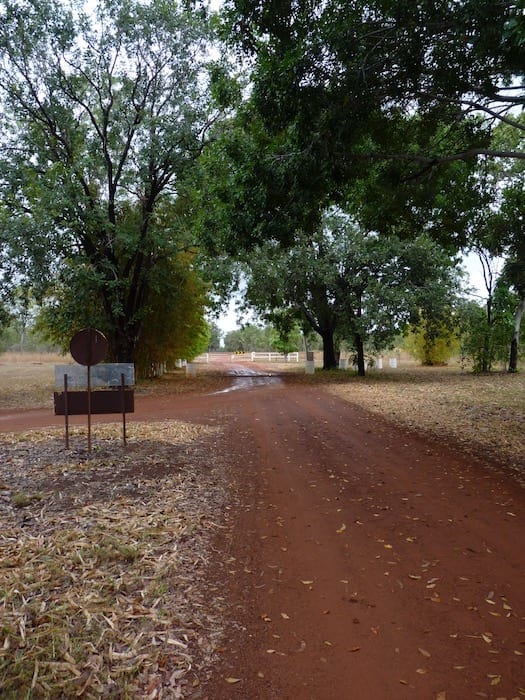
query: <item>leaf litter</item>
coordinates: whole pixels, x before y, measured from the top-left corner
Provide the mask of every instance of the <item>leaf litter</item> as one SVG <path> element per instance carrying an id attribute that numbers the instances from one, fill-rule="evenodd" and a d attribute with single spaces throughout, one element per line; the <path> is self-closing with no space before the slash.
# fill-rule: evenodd
<path id="1" fill-rule="evenodd" d="M 523 481 L 523 469 L 525 462 L 525 439 L 523 429 L 523 421 L 525 417 L 525 376 L 495 372 L 489 375 L 477 375 L 454 368 L 418 368 L 373 372 L 363 380 L 356 381 L 347 378 L 344 383 L 334 383 L 327 386 L 332 393 L 406 427 L 434 435 L 440 439 L 444 437 L 462 446 L 465 450 L 489 455 L 497 461 L 502 461 L 514 467 L 517 479 Z"/>
<path id="2" fill-rule="evenodd" d="M 199 685 L 209 672 L 224 628 L 220 591 L 206 586 L 203 574 L 212 556 L 213 537 L 225 521 L 230 491 L 218 447 L 221 429 L 173 421 L 149 424 L 133 424 L 133 436 L 123 451 L 117 424 L 97 426 L 92 457 L 86 455 L 86 437 L 81 429 L 72 430 L 71 449 L 66 451 L 61 431 L 54 429 L 0 435 L 0 683 L 5 697 L 122 697 L 173 698 L 200 697 Z M 214 460 L 208 463 L 212 441 Z"/>

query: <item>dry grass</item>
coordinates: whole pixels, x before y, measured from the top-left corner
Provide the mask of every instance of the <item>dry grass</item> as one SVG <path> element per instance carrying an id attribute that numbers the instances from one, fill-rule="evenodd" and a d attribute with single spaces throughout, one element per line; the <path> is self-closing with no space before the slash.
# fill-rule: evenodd
<path id="1" fill-rule="evenodd" d="M 39 353 L 5 353 L 0 356 L 0 409 L 5 409 L 31 407 L 44 407 L 53 405 L 54 369 L 54 364 L 65 364 L 72 361 L 69 356 Z"/>
<path id="2" fill-rule="evenodd" d="M 0 409 L 41 408 L 53 408 L 54 377 L 54 365 L 73 363 L 72 357 L 49 354 L 27 353 L 5 353 L 0 356 Z M 141 381 L 137 386 L 136 393 L 144 394 L 204 392 L 218 390 L 227 386 L 229 379 L 220 374 L 211 365 L 200 365 L 197 376 L 187 376 L 184 369 L 172 372 L 158 379 Z"/>
<path id="3" fill-rule="evenodd" d="M 86 459 L 84 434 L 75 433 L 72 452 L 64 450 L 61 430 L 0 435 L 0 620 L 0 686 L 3 698 L 37 697 L 54 698 L 78 697 L 161 698 L 199 697 L 201 679 L 205 677 L 222 631 L 221 596 L 217 589 L 197 585 L 211 557 L 211 545 L 220 522 L 224 522 L 229 489 L 217 448 L 221 435 L 217 429 L 168 421 L 151 425 L 134 424 L 134 437 L 124 453 L 120 446 L 118 425 L 98 426 L 94 458 Z M 208 457 L 213 450 L 216 457 L 212 465 Z"/>

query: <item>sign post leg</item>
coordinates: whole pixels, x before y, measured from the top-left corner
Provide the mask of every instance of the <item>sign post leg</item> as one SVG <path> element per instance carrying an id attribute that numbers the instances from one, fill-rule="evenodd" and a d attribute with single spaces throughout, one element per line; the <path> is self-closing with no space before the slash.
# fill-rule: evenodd
<path id="1" fill-rule="evenodd" d="M 126 415 L 125 392 L 125 378 L 124 373 L 121 373 L 121 383 L 120 388 L 122 404 L 122 414 L 123 436 L 123 442 L 124 448 L 126 445 Z"/>
<path id="2" fill-rule="evenodd" d="M 91 455 L 91 371 L 90 373 L 91 368 L 89 364 L 87 367 L 87 409 L 88 429 L 88 433 L 87 437 L 88 441 L 88 454 Z"/>
<path id="3" fill-rule="evenodd" d="M 69 449 L 69 421 L 68 398 L 68 379 L 67 372 L 64 376 L 64 399 L 65 431 L 65 443 L 66 449 Z"/>

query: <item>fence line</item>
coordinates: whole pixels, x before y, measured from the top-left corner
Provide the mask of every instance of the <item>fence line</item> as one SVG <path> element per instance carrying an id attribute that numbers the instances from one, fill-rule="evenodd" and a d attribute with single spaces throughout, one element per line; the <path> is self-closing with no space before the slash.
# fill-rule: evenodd
<path id="1" fill-rule="evenodd" d="M 249 361 L 254 362 L 258 361 L 281 362 L 299 362 L 299 352 L 285 354 L 274 352 L 260 352 L 238 353 L 217 352 L 215 353 L 203 353 L 194 359 L 192 363 L 203 363 L 207 364 L 216 361 L 226 361 L 236 362 Z"/>

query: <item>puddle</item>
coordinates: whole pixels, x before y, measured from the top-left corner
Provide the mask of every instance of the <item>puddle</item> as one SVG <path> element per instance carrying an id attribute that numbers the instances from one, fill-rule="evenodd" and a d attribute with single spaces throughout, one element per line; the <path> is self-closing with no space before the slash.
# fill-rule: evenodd
<path id="1" fill-rule="evenodd" d="M 260 386 L 276 385 L 281 383 L 280 377 L 270 374 L 264 374 L 256 370 L 241 366 L 233 366 L 228 369 L 226 374 L 234 379 L 233 383 L 230 387 L 214 392 L 212 395 L 229 393 L 234 391 L 243 390 L 248 390 Z"/>

